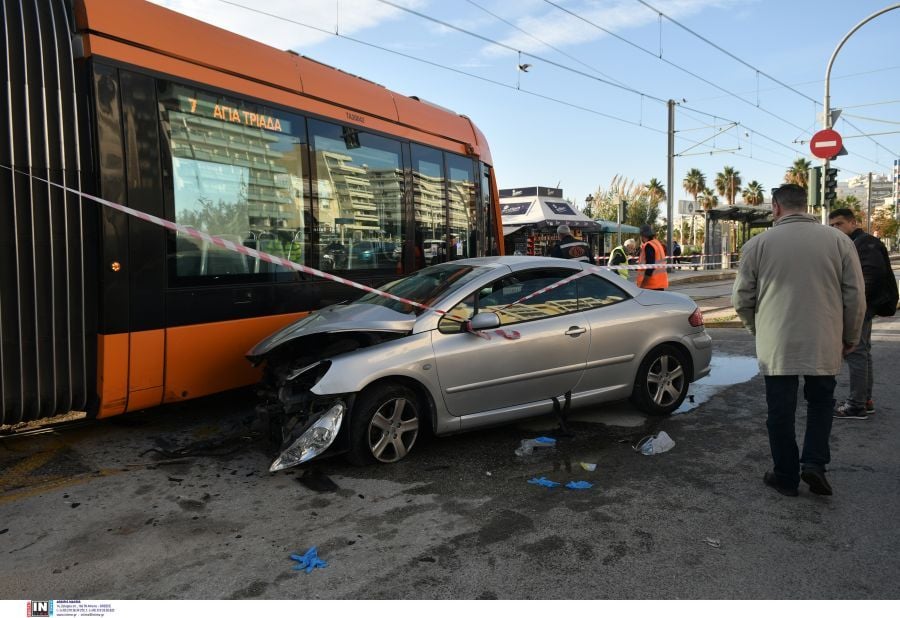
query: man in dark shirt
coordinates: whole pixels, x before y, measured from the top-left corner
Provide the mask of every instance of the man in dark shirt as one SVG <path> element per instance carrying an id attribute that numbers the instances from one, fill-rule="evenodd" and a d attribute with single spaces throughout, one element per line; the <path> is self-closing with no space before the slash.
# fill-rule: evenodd
<path id="1" fill-rule="evenodd" d="M 858 253 L 865 283 L 866 310 L 859 342 L 855 349 L 845 356 L 850 374 L 850 391 L 848 399 L 836 408 L 834 418 L 866 419 L 868 414 L 874 413 L 874 404 L 872 398 L 873 374 L 873 365 L 871 353 L 871 334 L 873 314 L 873 302 L 878 300 L 882 292 L 889 262 L 886 248 L 880 240 L 859 228 L 854 212 L 847 208 L 833 210 L 829 215 L 829 225 L 847 234 L 853 241 Z"/>
<path id="2" fill-rule="evenodd" d="M 556 229 L 560 239 L 551 250 L 551 256 L 554 257 L 586 262 L 590 264 L 594 263 L 590 248 L 586 242 L 575 239 L 572 235 L 570 227 L 564 223 Z"/>

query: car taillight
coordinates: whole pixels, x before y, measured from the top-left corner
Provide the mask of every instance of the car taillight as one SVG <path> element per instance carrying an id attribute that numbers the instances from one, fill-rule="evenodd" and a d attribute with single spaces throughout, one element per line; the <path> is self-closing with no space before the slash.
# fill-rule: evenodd
<path id="1" fill-rule="evenodd" d="M 698 307 L 689 317 L 689 322 L 691 326 L 696 327 L 703 326 L 704 324 L 703 314 Z"/>

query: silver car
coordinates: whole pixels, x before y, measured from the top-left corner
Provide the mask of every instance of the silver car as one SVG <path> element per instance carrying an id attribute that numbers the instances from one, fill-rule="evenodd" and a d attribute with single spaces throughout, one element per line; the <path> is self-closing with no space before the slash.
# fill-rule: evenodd
<path id="1" fill-rule="evenodd" d="M 398 297 L 425 305 L 427 309 L 370 293 L 356 301 L 316 311 L 262 340 L 247 355 L 253 364 L 267 363 L 260 407 L 281 453 L 269 469 L 281 470 L 329 452 L 346 452 L 353 463 L 395 462 L 404 458 L 425 432 L 440 436 L 550 413 L 561 399 L 578 408 L 627 398 L 649 414 L 669 414 L 683 402 L 690 383 L 710 373 L 711 341 L 696 303 L 682 294 L 643 290 L 609 272 L 584 263 L 550 258 L 506 256 L 460 260 L 429 267 L 381 288 Z"/>

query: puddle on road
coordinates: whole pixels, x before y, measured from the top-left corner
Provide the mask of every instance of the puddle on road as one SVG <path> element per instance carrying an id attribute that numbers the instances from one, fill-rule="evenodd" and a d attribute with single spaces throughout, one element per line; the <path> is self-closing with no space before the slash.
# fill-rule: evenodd
<path id="1" fill-rule="evenodd" d="M 677 415 L 686 413 L 712 398 L 714 395 L 728 387 L 748 381 L 758 374 L 758 365 L 756 357 L 738 356 L 714 356 L 711 361 L 711 374 L 691 385 L 687 399 L 672 415 Z M 646 423 L 647 416 L 633 407 L 629 402 L 625 401 L 607 404 L 591 409 L 574 410 L 567 416 L 567 420 L 602 424 L 620 427 L 640 427 Z M 558 419 L 553 415 L 546 415 L 517 424 L 521 428 L 539 432 L 552 430 L 558 427 Z"/>
<path id="2" fill-rule="evenodd" d="M 677 415 L 686 413 L 712 398 L 715 394 L 728 387 L 748 381 L 758 374 L 759 370 L 756 357 L 736 356 L 713 356 L 711 361 L 711 373 L 705 377 L 691 385 L 688 397 L 685 401 L 672 415 Z"/>

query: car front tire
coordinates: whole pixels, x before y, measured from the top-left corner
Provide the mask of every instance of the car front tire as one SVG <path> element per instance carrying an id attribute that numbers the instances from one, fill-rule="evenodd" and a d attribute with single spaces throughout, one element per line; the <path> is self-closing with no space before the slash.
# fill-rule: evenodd
<path id="1" fill-rule="evenodd" d="M 350 424 L 350 439 L 351 449 L 347 456 L 350 462 L 359 465 L 367 465 L 373 463 L 393 463 L 401 460 L 412 450 L 423 426 L 423 408 L 417 396 L 410 388 L 397 384 L 383 384 L 364 391 L 357 400 L 351 413 Z"/>
<path id="2" fill-rule="evenodd" d="M 670 345 L 661 345 L 651 351 L 645 358 L 638 369 L 631 399 L 638 408 L 651 415 L 663 415 L 670 414 L 679 407 L 685 398 L 689 387 L 688 370 L 684 353 Z"/>

